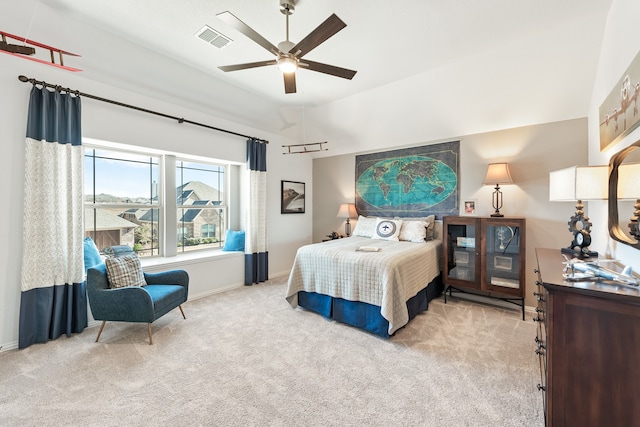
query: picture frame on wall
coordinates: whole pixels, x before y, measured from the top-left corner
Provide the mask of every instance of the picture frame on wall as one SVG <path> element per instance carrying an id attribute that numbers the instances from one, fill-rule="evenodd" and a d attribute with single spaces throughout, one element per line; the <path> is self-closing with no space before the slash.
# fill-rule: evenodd
<path id="1" fill-rule="evenodd" d="M 637 105 L 640 95 L 640 50 L 622 75 L 607 97 L 602 103 L 599 108 L 600 151 L 603 151 L 629 134 L 640 125 L 640 116 Z"/>
<path id="2" fill-rule="evenodd" d="M 473 199 L 468 199 L 470 200 L 465 200 L 462 205 L 461 214 L 464 215 L 468 216 L 472 216 L 476 215 L 476 212 L 477 200 Z"/>
<path id="3" fill-rule="evenodd" d="M 305 183 L 303 182 L 281 180 L 281 214 L 286 214 L 305 213 Z"/>

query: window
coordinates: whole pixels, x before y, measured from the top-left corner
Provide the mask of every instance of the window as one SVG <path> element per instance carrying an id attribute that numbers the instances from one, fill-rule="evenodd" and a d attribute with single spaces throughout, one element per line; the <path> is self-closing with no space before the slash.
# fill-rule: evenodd
<path id="1" fill-rule="evenodd" d="M 226 204 L 224 200 L 226 167 L 222 165 L 199 163 L 177 160 L 176 165 L 177 213 L 179 233 L 177 243 L 178 251 L 183 251 L 204 248 L 221 248 L 224 237 L 219 231 L 225 230 Z"/>
<path id="2" fill-rule="evenodd" d="M 216 235 L 215 230 L 216 232 L 216 225 L 214 224 L 203 224 L 201 234 L 202 232 L 202 237 L 215 237 Z"/>
<path id="3" fill-rule="evenodd" d="M 228 211 L 226 184 L 228 165 L 202 162 L 194 162 L 184 159 L 179 160 L 172 154 L 151 154 L 123 151 L 107 148 L 96 148 L 85 145 L 84 180 L 85 234 L 92 237 L 99 249 L 116 245 L 126 245 L 131 247 L 142 257 L 162 255 L 168 256 L 188 250 L 218 248 L 222 246 L 227 223 Z"/>

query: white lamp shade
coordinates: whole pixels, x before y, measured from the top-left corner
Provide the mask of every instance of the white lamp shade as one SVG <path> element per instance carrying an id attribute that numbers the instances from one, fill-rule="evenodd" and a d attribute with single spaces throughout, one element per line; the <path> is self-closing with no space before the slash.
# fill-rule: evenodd
<path id="1" fill-rule="evenodd" d="M 509 168 L 507 163 L 493 163 L 488 165 L 487 172 L 482 185 L 513 184 L 514 182 L 510 174 Z"/>
<path id="2" fill-rule="evenodd" d="M 640 163 L 635 163 L 631 164 L 621 164 L 618 168 L 618 199 L 628 199 L 635 200 L 640 199 Z"/>
<path id="3" fill-rule="evenodd" d="M 339 210 L 337 214 L 337 217 L 344 218 L 356 218 L 357 216 L 357 212 L 354 204 L 349 204 L 345 203 L 347 204 L 341 204 Z"/>
<path id="4" fill-rule="evenodd" d="M 549 201 L 555 201 L 599 200 L 604 200 L 608 199 L 608 166 L 572 166 L 572 167 L 550 172 Z"/>

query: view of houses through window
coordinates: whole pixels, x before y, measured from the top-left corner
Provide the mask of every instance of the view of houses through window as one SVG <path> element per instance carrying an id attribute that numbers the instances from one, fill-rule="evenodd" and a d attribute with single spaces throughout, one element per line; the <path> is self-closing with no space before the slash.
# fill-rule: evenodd
<path id="1" fill-rule="evenodd" d="M 181 160 L 172 155 L 148 155 L 107 149 L 86 147 L 84 165 L 85 234 L 93 239 L 100 250 L 110 246 L 119 245 L 131 246 L 140 256 L 166 255 L 163 250 L 172 254 L 196 249 L 217 248 L 223 246 L 227 214 L 227 205 L 225 201 L 226 175 L 227 165 Z M 176 248 L 166 248 L 166 242 L 175 240 L 166 238 L 171 234 L 175 235 Z M 176 222 L 165 220 L 175 216 L 166 214 L 169 210 L 176 212 Z M 175 168 L 175 173 L 166 173 L 167 168 Z M 163 192 L 164 187 L 176 190 Z"/>

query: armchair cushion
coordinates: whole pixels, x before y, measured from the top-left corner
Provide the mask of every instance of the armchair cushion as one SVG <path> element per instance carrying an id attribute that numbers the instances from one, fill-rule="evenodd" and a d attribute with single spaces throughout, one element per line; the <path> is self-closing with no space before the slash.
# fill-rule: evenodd
<path id="1" fill-rule="evenodd" d="M 138 256 L 135 254 L 117 257 L 110 257 L 105 260 L 108 279 L 110 288 L 119 288 L 133 286 L 143 286 L 147 285 Z"/>

